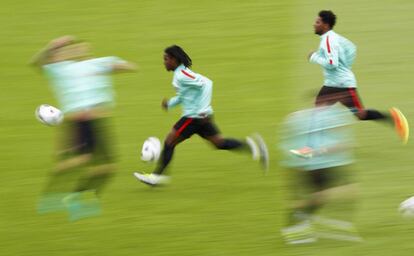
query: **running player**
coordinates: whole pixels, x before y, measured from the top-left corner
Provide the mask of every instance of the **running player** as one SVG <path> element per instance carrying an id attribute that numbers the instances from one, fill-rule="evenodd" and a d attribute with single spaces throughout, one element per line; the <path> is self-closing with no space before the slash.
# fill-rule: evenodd
<path id="1" fill-rule="evenodd" d="M 353 137 L 352 125 L 355 121 L 351 112 L 340 104 L 332 104 L 332 101 L 347 97 L 347 93 L 337 93 L 319 97 L 319 106 L 311 109 L 307 109 L 295 112 L 289 115 L 284 123 L 282 141 L 280 145 L 282 150 L 285 154 L 283 164 L 288 170 L 288 175 L 293 177 L 289 179 L 293 196 L 289 209 L 287 226 L 282 229 L 282 234 L 287 244 L 295 244 L 316 242 L 318 238 L 325 238 L 352 241 L 363 241 L 352 222 L 352 214 L 356 197 L 356 185 L 352 182 L 351 167 L 354 161 L 353 154 Z M 305 156 L 292 152 L 292 148 L 312 148 L 311 152 Z M 322 213 L 323 208 L 329 209 L 326 216 L 326 211 Z"/>
<path id="2" fill-rule="evenodd" d="M 322 66 L 324 73 L 324 85 L 319 92 L 315 102 L 317 106 L 321 104 L 321 97 L 332 94 L 345 93 L 347 96 L 340 99 L 341 103 L 353 111 L 356 116 L 361 120 L 383 120 L 395 124 L 396 131 L 401 138 L 403 143 L 407 143 L 409 135 L 409 129 L 407 121 L 401 111 L 394 107 L 389 110 L 391 115 L 372 109 L 365 109 L 362 104 L 358 95 L 357 88 L 357 83 L 351 68 L 356 56 L 356 46 L 349 40 L 332 30 L 336 22 L 336 16 L 332 11 L 322 10 L 319 13 L 314 24 L 314 30 L 315 34 L 319 35 L 321 39 L 318 50 L 309 54 L 309 61 Z M 337 103 L 333 100 L 332 104 Z"/>
<path id="3" fill-rule="evenodd" d="M 266 170 L 268 167 L 268 153 L 265 143 L 259 135 L 255 135 L 255 140 L 248 136 L 245 141 L 227 138 L 222 137 L 213 120 L 213 111 L 211 104 L 213 82 L 208 78 L 190 70 L 192 64 L 192 60 L 182 48 L 176 45 L 165 48 L 164 57 L 164 64 L 167 71 L 172 71 L 174 75 L 172 83 L 177 92 L 176 96 L 168 100 L 164 99 L 162 102 L 162 108 L 168 110 L 180 104 L 182 106 L 183 112 L 181 119 L 176 123 L 165 139 L 164 146 L 160 159 L 156 168 L 151 174 L 146 174 L 135 172 L 134 174 L 137 179 L 149 185 L 156 185 L 164 183 L 168 180 L 168 176 L 164 175 L 164 171 L 169 164 L 173 156 L 174 150 L 178 144 L 196 134 L 212 143 L 217 149 L 226 150 L 231 150 L 252 153 L 254 159 L 259 159 Z"/>
<path id="4" fill-rule="evenodd" d="M 100 193 L 104 186 L 113 175 L 114 169 L 114 164 L 110 139 L 109 119 L 114 105 L 114 98 L 112 84 L 109 74 L 122 71 L 135 71 L 135 65 L 116 57 L 109 57 L 93 58 L 88 43 L 77 41 L 73 36 L 64 36 L 53 40 L 33 58 L 31 64 L 42 69 L 47 76 L 61 108 L 65 114 L 65 119 L 62 125 L 57 128 L 61 132 L 60 145 L 57 153 L 59 160 L 41 199 L 38 206 L 39 213 L 45 213 L 60 210 L 69 210 L 70 221 L 99 214 L 100 209 L 96 195 Z"/>

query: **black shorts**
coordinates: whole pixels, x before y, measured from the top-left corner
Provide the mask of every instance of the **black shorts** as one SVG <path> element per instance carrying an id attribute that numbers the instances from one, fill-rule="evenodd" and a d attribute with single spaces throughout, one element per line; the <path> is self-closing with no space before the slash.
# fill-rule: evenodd
<path id="1" fill-rule="evenodd" d="M 343 166 L 339 166 L 320 169 L 313 170 L 293 169 L 288 170 L 288 185 L 294 199 L 309 199 L 309 195 L 313 193 L 320 192 L 329 189 L 342 186 L 353 184 L 354 180 L 354 174 L 355 170 L 350 167 L 352 165 L 347 165 Z"/>
<path id="2" fill-rule="evenodd" d="M 356 112 L 363 110 L 363 105 L 360 99 L 356 88 L 340 88 L 325 86 L 323 86 L 320 90 L 316 98 L 315 105 L 319 105 L 323 102 L 332 105 L 340 101 L 344 106 L 348 107 L 351 111 Z"/>
<path id="3" fill-rule="evenodd" d="M 112 162 L 112 155 L 110 149 L 110 145 L 111 137 L 108 130 L 109 123 L 106 117 L 98 119 L 83 121 L 66 121 L 62 124 L 61 139 L 60 151 L 63 152 L 62 158 L 66 158 L 71 156 L 85 154 L 92 154 L 92 158 L 94 162 Z"/>
<path id="4" fill-rule="evenodd" d="M 305 171 L 306 181 L 314 191 L 320 191 L 338 186 L 350 184 L 350 180 L 347 174 L 349 171 L 344 167 L 332 167 L 330 168 L 321 169 L 309 171 Z"/>
<path id="5" fill-rule="evenodd" d="M 200 118 L 195 118 L 183 117 L 173 126 L 176 131 L 176 136 L 181 137 L 185 139 L 190 138 L 193 134 L 197 134 L 204 138 L 216 135 L 220 133 L 217 127 L 214 123 L 212 117 Z"/>

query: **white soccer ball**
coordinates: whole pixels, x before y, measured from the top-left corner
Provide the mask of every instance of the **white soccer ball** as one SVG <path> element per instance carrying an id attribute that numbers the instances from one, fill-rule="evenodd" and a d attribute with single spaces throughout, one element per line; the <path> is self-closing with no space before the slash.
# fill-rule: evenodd
<path id="1" fill-rule="evenodd" d="M 59 124 L 63 121 L 64 116 L 62 111 L 52 106 L 46 104 L 42 104 L 36 109 L 35 114 L 36 118 L 41 122 L 44 124 L 51 126 L 55 126 Z"/>
<path id="2" fill-rule="evenodd" d="M 158 161 L 159 158 L 161 153 L 161 144 L 160 140 L 156 137 L 149 137 L 144 141 L 141 152 L 141 160 L 145 161 L 146 162 L 153 162 Z"/>
<path id="3" fill-rule="evenodd" d="M 414 196 L 412 197 L 411 197 L 402 202 L 399 207 L 399 211 L 402 216 L 406 218 L 414 218 Z"/>

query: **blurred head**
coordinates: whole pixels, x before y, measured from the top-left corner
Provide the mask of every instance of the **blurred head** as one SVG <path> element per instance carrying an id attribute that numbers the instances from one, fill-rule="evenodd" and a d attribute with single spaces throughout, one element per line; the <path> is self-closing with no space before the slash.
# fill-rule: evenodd
<path id="1" fill-rule="evenodd" d="M 55 61 L 76 60 L 81 60 L 87 58 L 91 56 L 91 48 L 89 43 L 83 42 L 76 42 L 78 43 L 73 43 L 59 48 L 54 50 L 53 54 L 53 58 Z"/>
<path id="2" fill-rule="evenodd" d="M 318 17 L 317 17 L 313 26 L 314 26 L 314 30 L 315 34 L 320 35 L 321 35 L 332 29 L 336 23 L 336 16 L 332 11 L 328 10 L 323 10 L 319 12 Z"/>
<path id="3" fill-rule="evenodd" d="M 191 67 L 192 63 L 192 61 L 190 57 L 186 54 L 182 48 L 176 45 L 174 45 L 169 47 L 164 50 L 164 64 L 167 71 L 172 71 L 182 64 L 186 67 Z"/>

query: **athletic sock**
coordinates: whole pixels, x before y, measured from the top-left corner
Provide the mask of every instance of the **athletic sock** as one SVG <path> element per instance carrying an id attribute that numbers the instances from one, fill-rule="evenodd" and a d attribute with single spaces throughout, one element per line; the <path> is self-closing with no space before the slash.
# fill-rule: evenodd
<path id="1" fill-rule="evenodd" d="M 155 169 L 153 173 L 156 174 L 161 175 L 169 164 L 172 159 L 174 152 L 175 146 L 171 146 L 167 144 L 164 144 L 164 146 L 163 150 L 161 154 L 160 160 L 159 160 L 157 168 Z"/>
<path id="2" fill-rule="evenodd" d="M 366 116 L 360 120 L 377 120 L 388 119 L 389 117 L 389 116 L 380 112 L 376 110 L 366 110 Z"/>
<path id="3" fill-rule="evenodd" d="M 244 148 L 245 146 L 247 149 L 247 144 L 235 139 L 224 139 L 223 143 L 217 147 L 218 149 L 227 150 L 239 150 Z"/>

